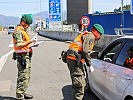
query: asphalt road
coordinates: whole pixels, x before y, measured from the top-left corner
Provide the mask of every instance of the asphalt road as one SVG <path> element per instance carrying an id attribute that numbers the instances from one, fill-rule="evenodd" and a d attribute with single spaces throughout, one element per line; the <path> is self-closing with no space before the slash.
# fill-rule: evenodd
<path id="1" fill-rule="evenodd" d="M 69 43 L 62 42 L 49 39 L 44 37 L 38 36 L 38 40 L 42 40 L 45 42 L 37 47 L 34 47 L 33 50 L 34 53 L 32 58 L 32 62 L 31 79 L 29 87 L 27 91 L 32 94 L 33 94 L 34 98 L 33 100 L 71 100 L 71 82 L 68 69 L 66 64 L 59 60 L 60 54 L 62 50 L 66 50 L 68 47 Z M 12 55 L 10 55 L 7 60 L 1 72 L 0 73 L 0 100 L 15 100 L 15 94 L 16 84 L 17 74 L 16 61 L 12 60 Z M 0 32 L 0 57 L 8 52 L 12 50 L 12 48 L 9 48 L 8 45 L 10 44 L 12 36 L 7 34 L 7 32 Z M 85 97 L 85 100 L 100 100 L 92 93 L 87 93 Z M 36 34 L 32 32 L 30 33 L 31 37 L 32 37 Z"/>

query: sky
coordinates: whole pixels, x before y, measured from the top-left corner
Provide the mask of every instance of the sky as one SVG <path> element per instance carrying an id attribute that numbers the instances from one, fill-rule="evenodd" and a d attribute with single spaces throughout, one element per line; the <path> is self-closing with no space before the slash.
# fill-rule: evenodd
<path id="1" fill-rule="evenodd" d="M 43 11 L 47 11 L 49 10 L 49 6 L 48 1 L 50 0 L 0 0 L 0 14 L 4 15 L 9 16 L 21 17 L 22 14 L 24 14 L 28 13 L 33 14 Z M 114 10 L 115 8 L 119 8 L 121 5 L 121 0 L 92 0 L 93 2 L 93 12 L 97 11 L 106 12 L 110 12 Z M 66 10 L 66 0 L 62 0 L 63 3 L 62 4 L 63 10 Z M 123 0 L 124 5 L 129 4 L 130 4 L 130 0 Z"/>
<path id="2" fill-rule="evenodd" d="M 108 12 L 112 11 L 116 8 L 119 9 L 117 8 L 121 7 L 121 2 L 122 0 L 92 0 L 93 2 L 93 11 L 96 12 L 94 11 Z M 129 4 L 130 4 L 130 0 L 123 0 L 123 3 L 124 5 Z"/>

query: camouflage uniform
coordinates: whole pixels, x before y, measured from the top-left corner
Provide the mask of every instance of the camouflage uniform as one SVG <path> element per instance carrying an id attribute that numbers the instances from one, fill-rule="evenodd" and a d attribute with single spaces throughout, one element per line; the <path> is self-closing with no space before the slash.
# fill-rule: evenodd
<path id="1" fill-rule="evenodd" d="M 24 99 L 24 95 L 28 87 L 28 86 L 30 79 L 31 65 L 31 55 L 28 54 L 30 53 L 26 53 L 24 54 L 17 54 L 19 57 L 19 55 L 23 57 L 22 58 L 26 60 L 26 66 L 21 65 L 19 61 L 17 60 L 18 75 L 17 81 L 16 92 L 16 98 L 22 100 Z M 13 38 L 18 42 L 16 43 L 20 43 L 23 42 L 23 38 L 24 38 L 20 30 L 16 30 L 13 34 Z"/>
<path id="2" fill-rule="evenodd" d="M 85 79 L 84 72 L 83 63 L 81 62 L 78 64 L 76 60 L 67 59 L 67 64 L 69 69 L 72 82 L 72 94 L 73 100 L 82 100 L 84 96 L 84 89 L 86 85 L 86 81 Z M 87 65 L 90 66 L 90 56 L 88 54 L 88 50 L 90 49 L 90 45 L 95 45 L 93 44 L 95 39 L 93 34 L 91 33 L 89 34 L 87 34 L 83 36 L 83 50 L 81 54 L 82 54 L 82 58 L 84 58 Z M 73 50 L 68 49 L 67 54 L 68 55 L 75 55 L 75 51 Z M 76 54 L 80 55 L 79 53 Z"/>

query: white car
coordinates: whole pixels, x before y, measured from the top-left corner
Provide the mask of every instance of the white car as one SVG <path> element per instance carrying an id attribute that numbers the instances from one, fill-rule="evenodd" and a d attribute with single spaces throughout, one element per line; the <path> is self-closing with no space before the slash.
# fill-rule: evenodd
<path id="1" fill-rule="evenodd" d="M 15 26 L 13 25 L 9 25 L 8 30 L 8 34 L 12 34 L 14 32 L 15 28 Z"/>
<path id="2" fill-rule="evenodd" d="M 127 50 L 131 47 L 133 46 L 133 36 L 124 36 L 117 39 L 112 42 L 106 47 L 104 48 L 102 52 L 94 52 L 89 55 L 93 56 L 93 58 L 91 60 L 92 65 L 94 69 L 94 71 L 93 72 L 89 72 L 89 67 L 87 67 L 88 78 L 89 82 L 89 86 L 92 92 L 93 92 L 98 96 L 100 100 L 133 100 L 133 70 L 124 65 L 124 63 L 127 57 L 128 57 Z"/>

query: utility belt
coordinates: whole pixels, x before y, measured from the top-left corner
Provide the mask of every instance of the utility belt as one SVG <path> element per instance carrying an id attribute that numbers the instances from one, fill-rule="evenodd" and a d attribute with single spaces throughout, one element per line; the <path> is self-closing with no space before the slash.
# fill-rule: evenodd
<path id="1" fill-rule="evenodd" d="M 32 57 L 32 53 L 30 52 L 18 53 L 14 52 L 13 55 L 13 60 L 17 60 L 17 63 L 18 61 L 21 66 L 22 64 L 22 68 L 25 69 L 26 67 L 26 57 L 24 56 Z"/>
<path id="2" fill-rule="evenodd" d="M 67 59 L 69 59 L 77 61 L 77 65 L 81 64 L 79 63 L 85 61 L 82 57 L 82 53 L 80 52 L 75 51 L 72 49 L 68 49 L 67 54 Z"/>
<path id="3" fill-rule="evenodd" d="M 13 58 L 16 58 L 18 56 L 27 56 L 32 57 L 32 52 L 24 52 L 18 53 L 14 52 L 13 54 Z"/>

